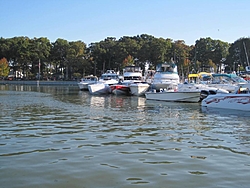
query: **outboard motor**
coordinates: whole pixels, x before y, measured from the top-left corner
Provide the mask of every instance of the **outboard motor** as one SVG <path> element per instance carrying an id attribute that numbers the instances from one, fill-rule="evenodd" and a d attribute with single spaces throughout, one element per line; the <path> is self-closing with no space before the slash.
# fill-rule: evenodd
<path id="1" fill-rule="evenodd" d="M 200 102 L 204 99 L 209 95 L 214 95 L 218 92 L 214 90 L 201 90 L 200 95 Z"/>

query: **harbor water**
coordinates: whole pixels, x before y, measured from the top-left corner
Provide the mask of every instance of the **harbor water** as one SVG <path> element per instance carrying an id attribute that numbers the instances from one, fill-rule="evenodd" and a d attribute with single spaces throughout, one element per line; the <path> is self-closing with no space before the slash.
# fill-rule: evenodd
<path id="1" fill-rule="evenodd" d="M 174 103 L 147 100 L 143 97 L 106 95 L 107 96 L 92 96 L 86 91 L 80 91 L 76 86 L 0 85 L 0 188 L 66 188 L 71 187 L 78 188 L 131 188 L 143 187 L 150 188 L 178 188 L 182 187 L 189 188 L 208 188 L 215 187 L 222 188 L 241 187 L 248 188 L 250 183 L 249 175 L 250 167 L 250 113 L 244 112 L 201 108 L 200 104 Z"/>

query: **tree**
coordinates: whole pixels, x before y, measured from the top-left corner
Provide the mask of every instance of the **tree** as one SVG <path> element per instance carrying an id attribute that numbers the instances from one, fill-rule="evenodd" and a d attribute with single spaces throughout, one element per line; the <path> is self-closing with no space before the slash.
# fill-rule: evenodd
<path id="1" fill-rule="evenodd" d="M 2 58 L 1 60 L 0 58 L 0 77 L 4 77 L 8 76 L 10 68 L 9 67 L 8 62 L 6 58 Z"/>
<path id="2" fill-rule="evenodd" d="M 87 71 L 87 74 L 89 74 L 91 70 L 91 66 L 88 55 L 87 56 L 86 49 L 86 45 L 84 42 L 80 41 L 75 41 L 77 42 L 69 42 L 69 47 L 67 53 L 67 57 L 69 64 L 69 77 L 73 77 L 71 76 L 75 73 L 78 73 L 83 76 Z"/>
<path id="3" fill-rule="evenodd" d="M 53 44 L 52 42 L 51 57 L 50 55 L 51 61 L 52 61 L 55 68 L 55 72 L 58 73 L 58 69 L 60 69 L 60 74 L 64 74 L 59 76 L 61 76 L 67 79 L 68 79 L 68 69 L 67 54 L 69 47 L 69 42 L 66 40 L 58 38 Z M 64 76 L 65 72 L 67 74 Z"/>
<path id="4" fill-rule="evenodd" d="M 128 57 L 123 60 L 123 63 L 121 68 L 125 68 L 127 66 L 133 66 L 134 64 L 134 59 L 130 54 Z"/>
<path id="5" fill-rule="evenodd" d="M 227 56 L 229 45 L 228 43 L 218 40 L 214 40 L 209 37 L 207 38 L 202 38 L 196 41 L 195 46 L 191 52 L 192 56 L 192 60 L 193 60 L 196 66 L 196 71 L 205 71 L 206 68 L 208 68 L 210 62 L 211 65 L 211 61 L 210 60 L 218 67 L 217 72 L 220 69 L 222 62 Z"/>
<path id="6" fill-rule="evenodd" d="M 242 66 L 244 70 L 247 67 L 245 66 L 250 66 L 249 62 L 250 56 L 250 38 L 240 38 L 230 45 L 229 49 L 229 53 L 227 57 L 227 62 L 226 60 L 227 65 L 231 68 L 231 71 L 236 71 L 238 67 L 238 66 Z"/>
<path id="7" fill-rule="evenodd" d="M 178 69 L 178 73 L 185 77 L 189 74 L 190 70 L 190 65 L 189 54 L 191 49 L 188 45 L 187 46 L 183 40 L 177 40 L 172 43 L 171 54 L 170 58 L 171 57 L 177 65 Z M 168 61 L 170 61 L 169 58 L 168 56 Z"/>

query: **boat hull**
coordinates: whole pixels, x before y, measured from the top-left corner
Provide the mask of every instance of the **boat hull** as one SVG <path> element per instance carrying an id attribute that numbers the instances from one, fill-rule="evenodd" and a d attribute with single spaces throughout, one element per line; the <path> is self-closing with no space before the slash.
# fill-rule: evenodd
<path id="1" fill-rule="evenodd" d="M 86 83 L 80 83 L 82 82 L 78 83 L 78 86 L 80 90 L 88 90 L 88 85 L 94 84 L 97 82 L 94 82 L 90 83 L 92 82 L 88 83 L 84 82 Z"/>
<path id="2" fill-rule="evenodd" d="M 111 90 L 112 93 L 116 95 L 130 95 L 130 88 L 126 85 L 121 85 L 117 84 L 119 85 L 112 85 L 110 86 Z"/>
<path id="3" fill-rule="evenodd" d="M 132 84 L 128 87 L 130 87 L 130 91 L 131 95 L 140 96 L 146 95 L 145 94 L 145 92 L 147 92 L 150 85 L 147 83 L 135 83 L 133 84 Z"/>
<path id="4" fill-rule="evenodd" d="M 250 95 L 249 93 L 247 94 L 222 94 L 210 95 L 206 98 L 202 100 L 201 105 L 202 107 L 215 108 L 232 109 L 237 110 L 250 111 Z"/>
<path id="5" fill-rule="evenodd" d="M 200 101 L 200 92 L 177 92 L 168 91 L 158 92 L 152 92 L 150 91 L 145 93 L 146 99 L 153 100 L 165 101 L 174 102 L 186 102 L 195 103 Z"/>
<path id="6" fill-rule="evenodd" d="M 108 84 L 100 83 L 96 83 L 98 84 L 94 84 L 88 85 L 88 89 L 90 93 L 90 94 L 97 95 L 109 94 L 111 93 L 111 89 L 109 85 Z"/>

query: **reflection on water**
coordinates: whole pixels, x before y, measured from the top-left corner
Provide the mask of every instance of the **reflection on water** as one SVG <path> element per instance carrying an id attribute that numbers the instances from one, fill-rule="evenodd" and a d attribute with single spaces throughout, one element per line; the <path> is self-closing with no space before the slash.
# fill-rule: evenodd
<path id="1" fill-rule="evenodd" d="M 104 96 L 91 96 L 88 92 L 80 91 L 74 87 L 55 87 L 15 86 L 0 86 L 0 183 L 1 187 L 132 187 L 240 187 L 248 187 L 250 182 L 248 175 L 250 164 L 250 122 L 248 114 L 202 109 L 199 104 L 172 103 L 156 101 L 149 101 L 142 97 L 126 97 L 110 95 Z"/>

